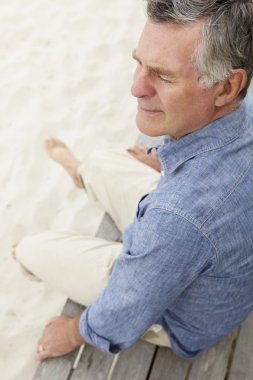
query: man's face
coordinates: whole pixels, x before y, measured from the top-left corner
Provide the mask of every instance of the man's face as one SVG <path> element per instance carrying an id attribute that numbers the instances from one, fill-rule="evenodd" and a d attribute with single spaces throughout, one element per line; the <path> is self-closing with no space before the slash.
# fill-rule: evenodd
<path id="1" fill-rule="evenodd" d="M 214 89 L 203 89 L 198 86 L 198 76 L 192 62 L 192 56 L 201 37 L 202 26 L 202 22 L 198 22 L 185 25 L 180 25 L 169 23 L 155 23 L 150 20 L 148 20 L 145 26 L 137 48 L 132 55 L 138 63 L 134 77 L 134 81 L 132 87 L 132 93 L 138 100 L 138 110 L 136 119 L 138 127 L 144 134 L 151 136 L 159 136 L 168 134 L 173 138 L 177 139 L 191 132 L 200 128 L 214 120 L 215 116 L 215 94 Z"/>

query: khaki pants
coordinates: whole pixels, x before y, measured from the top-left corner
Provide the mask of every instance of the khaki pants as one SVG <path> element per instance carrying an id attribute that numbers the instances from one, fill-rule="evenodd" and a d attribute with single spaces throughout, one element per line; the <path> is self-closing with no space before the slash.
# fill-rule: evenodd
<path id="1" fill-rule="evenodd" d="M 109 241 L 95 237 L 84 236 L 68 231 L 51 231 L 28 237 L 21 241 L 16 251 L 18 261 L 29 271 L 39 278 L 55 287 L 72 300 L 87 306 L 94 302 L 106 285 L 115 261 L 122 251 L 122 243 Z M 132 222 L 138 200 L 155 187 L 160 177 L 159 173 L 131 157 L 126 151 L 118 149 L 106 151 L 100 150 L 93 153 L 80 165 L 78 171 L 84 183 L 88 196 L 93 200 L 99 201 L 107 212 L 111 215 L 117 226 L 122 231 Z M 159 325 L 152 325 L 143 338 L 148 341 L 163 346 L 170 346 L 168 335 Z"/>

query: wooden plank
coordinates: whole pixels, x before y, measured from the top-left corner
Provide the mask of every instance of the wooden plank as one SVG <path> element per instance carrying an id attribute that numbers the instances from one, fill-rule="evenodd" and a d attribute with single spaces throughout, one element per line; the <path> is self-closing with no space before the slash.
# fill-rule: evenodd
<path id="1" fill-rule="evenodd" d="M 253 312 L 247 319 L 242 326 L 240 330 L 238 338 L 236 344 L 234 355 L 230 371 L 229 373 L 228 380 L 253 380 L 253 362 L 252 358 L 253 352 Z"/>
<path id="2" fill-rule="evenodd" d="M 70 380 L 79 380 L 83 379 L 88 380 L 106 380 L 112 364 L 114 356 L 109 354 L 104 353 L 93 347 L 89 345 L 87 345 L 84 350 L 81 358 L 76 369 L 74 370 Z"/>
<path id="3" fill-rule="evenodd" d="M 156 349 L 156 346 L 146 342 L 139 340 L 135 345 L 128 349 L 124 351 L 122 351 L 118 357 L 113 370 L 107 380 L 146 380 Z"/>
<path id="4" fill-rule="evenodd" d="M 75 316 L 80 314 L 84 311 L 85 307 L 84 306 L 74 302 L 69 299 L 66 302 L 62 311 L 62 315 L 71 316 L 69 317 Z"/>
<path id="5" fill-rule="evenodd" d="M 160 347 L 157 352 L 157 354 L 150 375 L 149 380 L 185 380 L 190 365 L 190 361 L 181 358 L 174 354 L 170 348 Z"/>
<path id="6" fill-rule="evenodd" d="M 78 353 L 79 349 L 78 349 L 73 352 L 67 355 L 58 358 L 48 359 L 40 363 L 34 375 L 33 380 L 54 380 L 58 379 L 63 380 L 69 380 L 68 377 L 71 370 L 72 365 Z M 65 304 L 62 314 L 65 315 L 72 316 L 77 315 L 82 313 L 84 307 L 69 300 Z"/>
<path id="7" fill-rule="evenodd" d="M 33 378 L 33 380 L 54 380 L 58 379 L 65 380 L 69 380 L 68 376 L 71 369 L 73 359 L 73 355 L 67 355 L 65 360 L 64 356 L 59 359 L 61 360 L 55 359 L 49 359 L 42 362 L 38 367 Z"/>
<path id="8" fill-rule="evenodd" d="M 232 347 L 237 335 L 237 329 L 231 333 L 216 345 L 203 353 L 193 361 L 189 377 L 189 380 L 224 380 L 226 375 L 229 362 L 230 355 Z"/>

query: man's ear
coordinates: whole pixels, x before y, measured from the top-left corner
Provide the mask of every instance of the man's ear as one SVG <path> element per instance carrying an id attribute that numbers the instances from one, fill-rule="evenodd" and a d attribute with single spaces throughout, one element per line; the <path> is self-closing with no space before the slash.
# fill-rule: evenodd
<path id="1" fill-rule="evenodd" d="M 221 107 L 232 103 L 235 101 L 239 94 L 245 87 L 247 83 L 247 74 L 245 70 L 243 69 L 235 69 L 231 75 L 226 79 L 218 84 L 217 87 L 215 104 L 217 107 Z"/>

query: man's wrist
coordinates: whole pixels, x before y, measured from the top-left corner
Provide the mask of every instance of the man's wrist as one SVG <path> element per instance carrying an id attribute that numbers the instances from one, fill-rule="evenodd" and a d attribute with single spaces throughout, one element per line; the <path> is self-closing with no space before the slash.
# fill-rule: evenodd
<path id="1" fill-rule="evenodd" d="M 80 333 L 79 328 L 79 324 L 81 316 L 79 316 L 71 318 L 70 323 L 70 339 L 73 345 L 75 346 L 79 346 L 86 343 L 86 342 Z"/>

